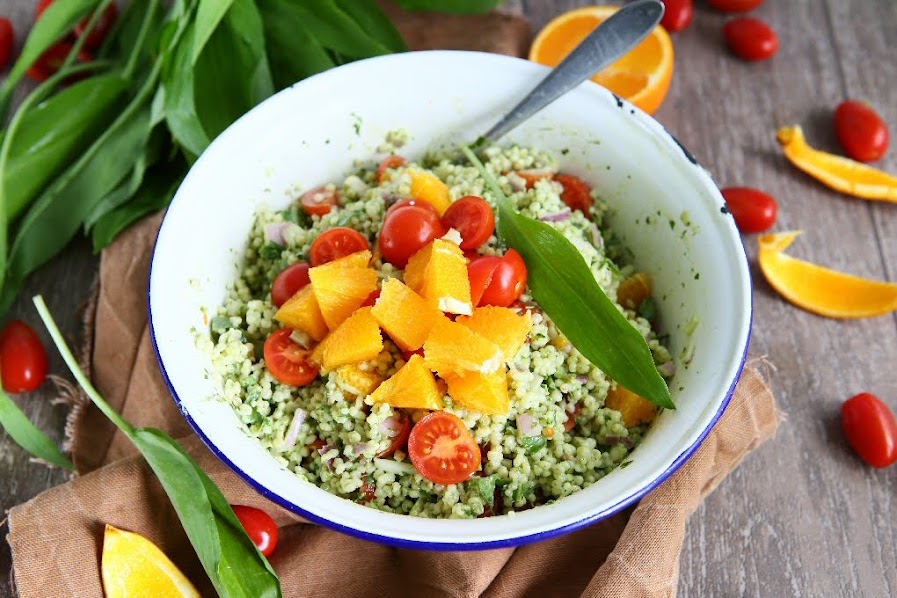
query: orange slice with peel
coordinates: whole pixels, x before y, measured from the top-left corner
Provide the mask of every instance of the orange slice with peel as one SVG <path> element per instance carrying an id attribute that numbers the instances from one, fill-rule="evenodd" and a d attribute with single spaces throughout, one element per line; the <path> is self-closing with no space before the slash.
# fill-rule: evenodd
<path id="1" fill-rule="evenodd" d="M 828 269 L 815 264 L 793 258 L 783 253 L 800 233 L 800 230 L 759 236 L 759 261 L 760 267 L 769 284 L 787 300 L 808 311 L 831 318 L 861 318 L 883 315 L 897 309 L 897 284 L 872 280 Z"/>
<path id="2" fill-rule="evenodd" d="M 651 115 L 658 109 L 666 95 L 672 79 L 674 60 L 674 52 L 671 38 L 662 26 L 657 26 L 648 37 L 632 50 L 596 75 L 591 79 L 624 98 Z M 569 11 L 552 20 L 538 33 L 530 49 L 529 60 L 552 67 L 558 64 L 590 33 L 602 22 L 620 8 L 616 6 L 590 6 Z"/>
<path id="3" fill-rule="evenodd" d="M 777 138 L 782 147 L 786 157 L 793 165 L 831 188 L 846 194 L 866 199 L 897 202 L 897 177 L 883 171 L 851 159 L 818 150 L 808 145 L 800 126 L 781 127 L 777 132 Z"/>
<path id="4" fill-rule="evenodd" d="M 118 529 L 106 524 L 101 564 L 103 585 L 106 598 L 121 598 L 139 596 L 151 596 L 160 598 L 189 597 L 199 598 L 200 594 L 183 574 L 156 545 L 142 535 Z"/>

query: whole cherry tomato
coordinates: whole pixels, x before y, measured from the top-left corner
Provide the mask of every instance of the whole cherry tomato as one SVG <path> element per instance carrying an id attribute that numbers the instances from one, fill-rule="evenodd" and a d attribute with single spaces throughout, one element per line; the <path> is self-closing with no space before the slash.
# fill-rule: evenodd
<path id="1" fill-rule="evenodd" d="M 897 420 L 888 406 L 876 396 L 869 393 L 859 393 L 843 403 L 841 410 L 843 431 L 849 443 L 862 459 L 874 467 L 888 467 L 897 461 Z"/>
<path id="2" fill-rule="evenodd" d="M 437 411 L 427 415 L 412 428 L 408 442 L 408 454 L 417 471 L 425 478 L 437 484 L 455 484 L 466 480 L 481 467 L 481 457 L 480 448 L 462 420 L 453 414 L 443 411 Z"/>
<path id="3" fill-rule="evenodd" d="M 587 214 L 593 203 L 591 195 L 591 187 L 582 179 L 574 175 L 566 174 L 558 174 L 553 178 L 562 185 L 563 189 L 561 194 L 561 198 L 564 203 L 573 210 L 579 210 Z"/>
<path id="4" fill-rule="evenodd" d="M 313 241 L 309 253 L 310 262 L 312 266 L 317 266 L 370 248 L 369 242 L 361 233 L 354 229 L 346 227 L 334 227 L 322 233 Z"/>
<path id="5" fill-rule="evenodd" d="M 390 445 L 383 451 L 375 455 L 380 458 L 384 458 L 392 456 L 397 451 L 406 447 L 412 427 L 412 422 L 410 416 L 403 411 L 396 411 L 394 415 L 387 419 L 386 421 L 392 420 L 394 431 Z"/>
<path id="6" fill-rule="evenodd" d="M 445 229 L 434 211 L 417 206 L 406 206 L 395 210 L 385 218 L 379 237 L 379 246 L 384 259 L 399 268 L 405 268 L 409 259 L 422 248 L 445 234 Z"/>
<path id="7" fill-rule="evenodd" d="M 14 50 L 14 42 L 15 42 L 13 25 L 9 19 L 4 17 L 0 17 L 0 69 L 5 69 L 11 60 Z"/>
<path id="8" fill-rule="evenodd" d="M 304 193 L 300 197 L 300 202 L 305 212 L 311 215 L 323 216 L 329 213 L 333 207 L 340 205 L 340 196 L 337 189 L 323 185 L 312 189 Z"/>
<path id="9" fill-rule="evenodd" d="M 114 1 L 106 7 L 85 41 L 85 47 L 95 50 L 99 48 L 113 27 L 118 17 L 118 7 Z M 76 36 L 81 37 L 89 22 L 90 18 L 89 16 L 76 25 L 74 32 Z"/>
<path id="10" fill-rule="evenodd" d="M 276 307 L 280 307 L 297 292 L 307 285 L 310 281 L 308 272 L 310 267 L 308 263 L 304 262 L 298 262 L 289 266 L 279 273 L 272 284 L 271 292 L 272 302 Z"/>
<path id="11" fill-rule="evenodd" d="M 309 362 L 310 351 L 303 348 L 291 339 L 292 330 L 285 328 L 281 328 L 269 335 L 264 344 L 263 353 L 266 367 L 275 379 L 284 384 L 294 386 L 304 386 L 309 384 L 317 378 L 319 369 Z"/>
<path id="12" fill-rule="evenodd" d="M 848 156 L 855 160 L 866 162 L 871 162 L 879 159 L 886 153 L 889 143 L 889 131 L 884 121 L 872 107 L 865 103 L 857 101 L 845 101 L 837 106 L 834 117 L 837 136 Z"/>
<path id="13" fill-rule="evenodd" d="M 778 207 L 776 200 L 771 196 L 754 188 L 746 187 L 731 187 L 720 190 L 739 230 L 744 233 L 756 233 L 766 231 L 776 223 Z"/>
<path id="14" fill-rule="evenodd" d="M 463 197 L 452 203 L 443 215 L 441 220 L 445 229 L 453 228 L 459 232 L 462 239 L 459 247 L 463 250 L 471 250 L 479 247 L 488 240 L 495 230 L 495 217 L 491 206 L 481 197 L 471 195 Z"/>
<path id="15" fill-rule="evenodd" d="M 760 6 L 763 2 L 763 0 L 709 0 L 710 7 L 722 12 L 748 12 Z"/>
<path id="16" fill-rule="evenodd" d="M 404 157 L 397 155 L 389 155 L 380 162 L 376 170 L 375 178 L 378 185 L 388 179 L 387 174 L 387 170 L 398 168 L 405 165 L 406 161 Z"/>
<path id="17" fill-rule="evenodd" d="M 687 28 L 691 23 L 694 11 L 693 0 L 663 0 L 665 10 L 661 20 L 661 24 L 668 32 L 673 33 L 679 32 Z"/>
<path id="18" fill-rule="evenodd" d="M 734 54 L 747 61 L 759 61 L 771 58 L 778 51 L 779 41 L 776 32 L 768 25 L 759 19 L 748 17 L 737 17 L 724 24 L 723 32 L 727 45 Z"/>
<path id="19" fill-rule="evenodd" d="M 525 289 L 528 276 L 527 268 L 520 254 L 513 249 L 509 249 L 501 259 L 494 256 L 483 256 L 471 262 L 468 266 L 472 302 L 477 306 L 488 305 L 502 307 L 507 307 L 511 305 L 518 299 Z"/>
<path id="20" fill-rule="evenodd" d="M 33 80 L 40 82 L 44 81 L 58 71 L 73 48 L 73 44 L 66 41 L 62 41 L 51 47 L 32 64 L 27 71 L 27 76 Z M 77 60 L 82 63 L 90 62 L 93 58 L 88 52 L 83 50 L 78 53 Z"/>
<path id="21" fill-rule="evenodd" d="M 3 388 L 9 392 L 16 393 L 33 391 L 40 387 L 47 375 L 49 362 L 46 351 L 40 339 L 34 330 L 25 323 L 19 320 L 11 320 L 0 332 L 0 376 Z"/>
<path id="22" fill-rule="evenodd" d="M 242 505 L 230 505 L 249 537 L 265 557 L 269 557 L 275 551 L 279 537 L 279 530 L 272 517 L 266 512 L 253 507 Z"/>

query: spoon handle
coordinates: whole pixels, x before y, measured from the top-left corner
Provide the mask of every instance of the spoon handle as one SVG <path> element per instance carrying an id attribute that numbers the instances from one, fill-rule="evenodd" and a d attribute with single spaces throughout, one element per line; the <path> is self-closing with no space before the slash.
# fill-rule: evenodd
<path id="1" fill-rule="evenodd" d="M 486 140 L 494 142 L 553 101 L 616 60 L 646 38 L 659 22 L 664 12 L 664 5 L 659 0 L 637 0 L 625 5 L 597 27 L 515 107 L 484 136 Z"/>

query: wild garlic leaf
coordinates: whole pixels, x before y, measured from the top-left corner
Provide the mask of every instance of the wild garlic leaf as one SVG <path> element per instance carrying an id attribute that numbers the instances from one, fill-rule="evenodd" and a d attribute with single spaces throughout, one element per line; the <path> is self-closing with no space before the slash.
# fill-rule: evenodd
<path id="1" fill-rule="evenodd" d="M 0 428 L 4 429 L 11 438 L 21 447 L 32 455 L 50 463 L 70 471 L 74 471 L 74 467 L 70 460 L 64 456 L 57 446 L 42 431 L 35 427 L 27 417 L 5 392 L 0 389 Z"/>
<path id="2" fill-rule="evenodd" d="M 502 3 L 502 0 L 396 0 L 396 3 L 404 9 L 418 11 L 418 10 L 433 11 L 452 13 L 460 13 L 475 14 L 488 12 Z"/>

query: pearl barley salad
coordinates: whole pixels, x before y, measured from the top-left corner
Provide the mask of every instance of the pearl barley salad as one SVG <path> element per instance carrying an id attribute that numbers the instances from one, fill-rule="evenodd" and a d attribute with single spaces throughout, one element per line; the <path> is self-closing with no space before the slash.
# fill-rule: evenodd
<path id="1" fill-rule="evenodd" d="M 210 321 L 209 333 L 196 335 L 201 349 L 211 356 L 213 382 L 247 429 L 285 468 L 329 492 L 383 511 L 431 518 L 470 518 L 507 514 L 555 501 L 589 486 L 626 461 L 658 412 L 654 404 L 616 385 L 577 351 L 527 293 L 527 266 L 517 252 L 503 245 L 495 233 L 496 208 L 484 196 L 486 182 L 462 155 L 432 152 L 415 164 L 396 154 L 364 166 L 348 178 L 300 193 L 289 207 L 278 212 L 264 207 L 257 212 L 238 277 Z M 604 225 L 606 207 L 582 179 L 559 171 L 553 155 L 520 147 L 491 147 L 483 152 L 486 167 L 522 214 L 549 223 L 570 240 L 583 257 L 600 286 L 647 341 L 659 372 L 668 379 L 674 371 L 670 355 L 650 325 L 655 313 L 649 276 L 624 265 L 627 256 Z"/>

